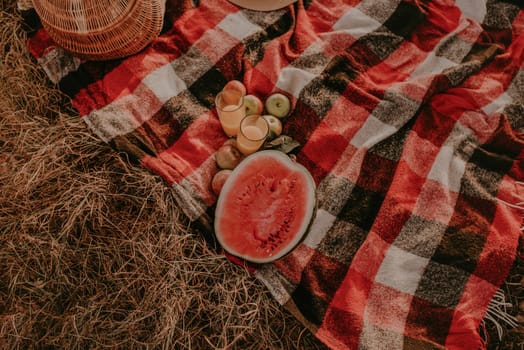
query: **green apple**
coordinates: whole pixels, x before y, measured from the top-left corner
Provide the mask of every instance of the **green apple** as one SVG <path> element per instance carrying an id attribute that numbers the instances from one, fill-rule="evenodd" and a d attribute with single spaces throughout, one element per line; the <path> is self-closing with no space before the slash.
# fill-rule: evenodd
<path id="1" fill-rule="evenodd" d="M 244 103 L 246 111 L 246 115 L 261 115 L 263 111 L 264 106 L 262 101 L 257 96 L 250 94 L 244 96 Z"/>
<path id="2" fill-rule="evenodd" d="M 280 118 L 284 118 L 290 113 L 291 105 L 290 99 L 285 95 L 281 93 L 274 93 L 269 95 L 265 101 L 265 108 L 267 113 Z"/>
<path id="3" fill-rule="evenodd" d="M 272 115 L 267 114 L 262 116 L 267 122 L 269 126 L 270 136 L 269 134 L 269 139 L 273 139 L 281 135 L 283 126 L 281 120 L 278 118 Z"/>

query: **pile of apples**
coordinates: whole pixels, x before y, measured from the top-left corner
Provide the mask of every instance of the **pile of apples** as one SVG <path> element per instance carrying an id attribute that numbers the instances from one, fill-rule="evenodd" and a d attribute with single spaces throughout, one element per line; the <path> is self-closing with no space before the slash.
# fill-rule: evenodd
<path id="1" fill-rule="evenodd" d="M 223 90 L 233 90 L 238 91 L 243 95 L 246 111 L 246 115 L 259 115 L 268 122 L 270 133 L 268 139 L 273 139 L 281 135 L 283 127 L 282 120 L 290 114 L 291 108 L 291 104 L 290 100 L 286 95 L 276 92 L 271 94 L 263 101 L 255 95 L 251 94 L 247 94 L 247 90 L 244 84 L 237 80 L 231 80 L 224 86 Z M 234 168 L 241 162 L 244 157 L 240 151 L 236 148 L 236 139 L 230 139 L 219 148 L 215 154 L 215 160 L 217 165 L 220 170 L 214 175 L 211 185 L 213 192 L 218 196 L 226 180 L 229 176 Z"/>
<path id="2" fill-rule="evenodd" d="M 270 139 L 280 136 L 282 132 L 282 119 L 288 116 L 291 110 L 291 103 L 289 98 L 284 94 L 276 92 L 271 94 L 263 101 L 257 96 L 253 94 L 248 94 L 245 86 L 240 80 L 231 80 L 224 86 L 223 90 L 234 90 L 238 91 L 243 95 L 246 112 L 246 115 L 259 115 L 268 121 L 270 132 L 269 140 Z"/>

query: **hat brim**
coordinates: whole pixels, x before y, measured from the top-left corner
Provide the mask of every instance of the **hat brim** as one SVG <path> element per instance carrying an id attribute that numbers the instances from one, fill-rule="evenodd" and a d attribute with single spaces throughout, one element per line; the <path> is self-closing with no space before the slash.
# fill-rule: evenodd
<path id="1" fill-rule="evenodd" d="M 232 3 L 241 7 L 253 10 L 262 11 L 270 11 L 279 9 L 287 6 L 297 1 L 298 0 L 228 0 Z"/>

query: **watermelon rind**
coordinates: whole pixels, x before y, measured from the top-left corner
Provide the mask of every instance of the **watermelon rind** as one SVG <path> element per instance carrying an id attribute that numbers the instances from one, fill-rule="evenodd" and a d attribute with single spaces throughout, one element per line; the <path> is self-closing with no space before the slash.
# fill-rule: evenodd
<path id="1" fill-rule="evenodd" d="M 232 255 L 251 262 L 260 264 L 272 262 L 283 257 L 293 250 L 302 240 L 308 231 L 316 211 L 316 186 L 313 178 L 307 169 L 302 165 L 290 159 L 288 155 L 280 151 L 274 150 L 263 150 L 250 155 L 243 160 L 233 171 L 225 182 L 218 198 L 215 210 L 214 230 L 217 240 L 225 251 Z M 231 235 L 230 229 L 228 232 L 228 227 L 224 227 L 222 217 L 227 214 L 225 208 L 228 195 L 233 191 L 240 190 L 232 186 L 240 186 L 236 182 L 237 177 L 249 168 L 253 162 L 264 160 L 267 156 L 275 160 L 281 165 L 293 173 L 298 172 L 303 182 L 303 185 L 307 187 L 307 203 L 298 203 L 302 206 L 300 209 L 305 211 L 299 227 L 290 241 L 273 254 L 263 257 L 255 257 L 247 253 L 243 253 L 230 246 L 230 245 L 223 236 Z M 236 232 L 238 239 L 242 239 L 244 232 Z"/>

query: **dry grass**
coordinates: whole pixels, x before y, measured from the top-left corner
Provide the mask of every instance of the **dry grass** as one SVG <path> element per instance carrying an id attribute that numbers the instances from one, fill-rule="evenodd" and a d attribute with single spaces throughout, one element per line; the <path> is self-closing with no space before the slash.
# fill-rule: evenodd
<path id="1" fill-rule="evenodd" d="M 0 326 L 0 349 L 49 348 L 76 349 L 96 348 L 251 349 L 309 349 L 322 348 L 318 341 L 289 314 L 281 309 L 259 282 L 208 248 L 201 237 L 190 229 L 167 186 L 157 177 L 139 167 L 133 166 L 90 133 L 65 98 L 48 80 L 26 51 L 24 33 L 13 0 L 2 0 L 0 11 Z"/>
<path id="2" fill-rule="evenodd" d="M 1 0 L 0 5 L 0 338 L 0 349 L 49 348 L 78 349 L 94 348 L 253 349 L 320 349 L 324 347 L 288 313 L 280 308 L 263 286 L 244 271 L 213 252 L 182 215 L 169 189 L 158 177 L 130 163 L 92 135 L 71 107 L 68 99 L 52 86 L 26 50 L 24 32 L 15 9 L 15 0 Z M 524 299 L 523 275 L 524 265 L 520 258 L 508 279 L 515 306 Z M 491 348 L 524 349 L 524 336 L 522 328 L 509 331 L 502 342 L 493 341 Z"/>

